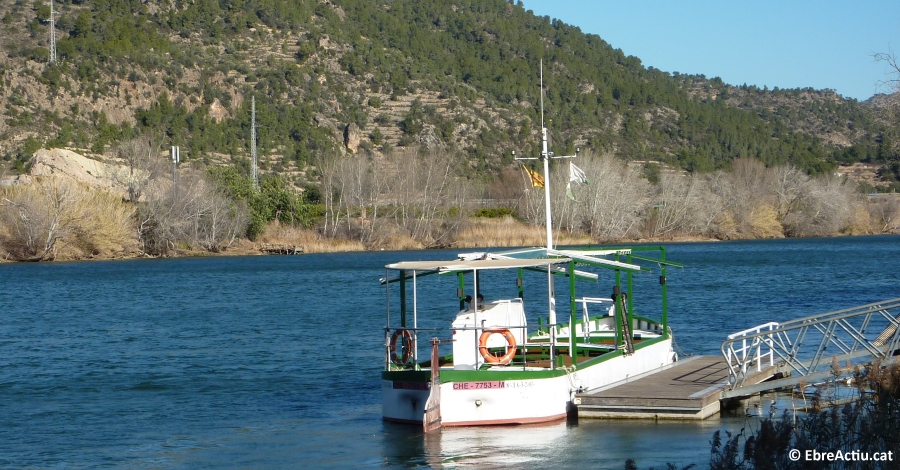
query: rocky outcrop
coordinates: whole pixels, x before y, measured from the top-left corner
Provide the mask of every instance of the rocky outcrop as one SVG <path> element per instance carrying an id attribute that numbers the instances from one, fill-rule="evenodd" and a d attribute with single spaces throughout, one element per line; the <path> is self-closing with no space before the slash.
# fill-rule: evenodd
<path id="1" fill-rule="evenodd" d="M 344 136 L 344 142 L 347 149 L 352 153 L 356 153 L 359 147 L 361 138 L 361 133 L 359 127 L 354 123 L 350 123 L 345 127 Z"/>
<path id="2" fill-rule="evenodd" d="M 116 185 L 111 177 L 119 168 L 115 165 L 111 165 L 85 157 L 73 151 L 62 149 L 40 149 L 35 153 L 30 161 L 29 175 L 33 177 L 48 176 L 67 177 L 87 184 L 92 187 L 110 190 L 124 195 L 124 190 Z"/>

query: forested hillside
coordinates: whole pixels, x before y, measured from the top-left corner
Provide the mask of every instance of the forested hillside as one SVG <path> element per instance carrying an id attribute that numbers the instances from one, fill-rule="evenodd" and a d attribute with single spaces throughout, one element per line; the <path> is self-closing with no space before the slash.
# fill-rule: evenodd
<path id="1" fill-rule="evenodd" d="M 54 259 L 64 244 L 74 257 L 91 257 L 132 240 L 141 254 L 164 254 L 183 249 L 226 250 L 239 239 L 278 240 L 296 236 L 295 229 L 315 239 L 346 240 L 367 248 L 540 243 L 541 193 L 529 189 L 512 154 L 536 156 L 539 148 L 543 70 L 543 106 L 553 152 L 565 155 L 581 149 L 580 164 L 593 184 L 566 198 L 567 166 L 552 164 L 554 224 L 568 232 L 571 242 L 683 237 L 728 238 L 888 233 L 900 230 L 900 197 L 865 198 L 859 193 L 900 189 L 900 159 L 896 120 L 877 110 L 897 102 L 896 95 L 863 104 L 825 89 L 772 90 L 654 69 L 593 35 L 555 19 L 535 16 L 521 1 L 493 0 L 55 0 L 55 16 L 42 0 L 9 0 L 0 4 L 0 174 L 8 178 L 32 169 L 38 149 L 68 149 L 105 165 L 107 184 L 121 192 L 123 206 L 106 212 L 117 217 L 102 220 L 91 213 L 92 189 L 46 176 L 67 165 L 63 152 L 49 152 L 37 184 L 0 187 L 0 255 L 17 259 Z M 258 187 L 250 176 L 251 102 L 255 102 L 260 174 Z M 175 173 L 167 149 L 179 145 L 182 160 Z M 840 174 L 873 176 L 864 186 Z M 56 36 L 56 55 L 51 54 L 51 31 Z M 863 162 L 867 168 L 838 169 Z"/>
<path id="2" fill-rule="evenodd" d="M 37 146 L 72 146 L 102 153 L 119 141 L 150 132 L 166 146 L 178 142 L 187 158 L 228 162 L 246 157 L 249 137 L 249 95 L 257 98 L 260 148 L 273 170 L 301 169 L 316 156 L 343 148 L 347 126 L 363 148 L 384 152 L 401 145 L 461 149 L 478 171 L 494 173 L 510 162 L 509 150 L 535 150 L 539 115 L 539 60 L 545 60 L 545 109 L 555 149 L 562 153 L 577 147 L 612 152 L 627 160 L 656 160 L 691 171 L 705 172 L 726 167 L 734 157 L 758 158 L 768 165 L 791 163 L 815 174 L 834 168 L 837 163 L 889 158 L 880 152 L 881 124 L 854 100 L 815 90 L 770 90 L 728 86 L 715 79 L 666 73 L 643 65 L 597 37 L 553 19 L 534 16 L 523 4 L 497 0 L 396 0 L 377 2 L 363 0 L 307 1 L 281 0 L 214 1 L 56 0 L 57 64 L 49 65 L 49 6 L 39 2 L 16 0 L 0 5 L 0 28 L 3 34 L 0 141 L 3 158 L 24 163 Z"/>

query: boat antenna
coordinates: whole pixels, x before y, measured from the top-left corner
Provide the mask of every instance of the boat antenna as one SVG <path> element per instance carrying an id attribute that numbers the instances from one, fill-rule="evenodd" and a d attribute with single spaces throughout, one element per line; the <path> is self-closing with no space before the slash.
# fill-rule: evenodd
<path id="1" fill-rule="evenodd" d="M 549 250 L 553 249 L 552 219 L 551 215 L 549 169 L 549 160 L 552 155 L 548 150 L 548 132 L 544 118 L 544 99 L 543 76 L 543 64 L 541 58 L 540 67 L 540 83 L 541 105 L 541 122 L 542 144 L 541 159 L 543 162 L 543 170 L 545 198 L 546 233 L 547 249 Z"/>
<path id="2" fill-rule="evenodd" d="M 545 127 L 544 114 L 544 100 L 543 77 L 543 69 L 542 58 L 540 61 L 540 97 L 541 119 L 541 127 L 543 128 Z"/>

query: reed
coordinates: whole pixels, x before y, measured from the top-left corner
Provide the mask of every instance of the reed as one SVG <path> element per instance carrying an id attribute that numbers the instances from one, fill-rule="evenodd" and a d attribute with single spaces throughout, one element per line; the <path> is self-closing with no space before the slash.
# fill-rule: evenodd
<path id="1" fill-rule="evenodd" d="M 267 225 L 264 233 L 258 241 L 262 243 L 279 244 L 302 247 L 305 253 L 321 253 L 365 251 L 366 247 L 362 242 L 337 238 L 326 237 L 312 229 L 284 225 L 275 219 Z"/>
<path id="2" fill-rule="evenodd" d="M 546 244 L 546 231 L 543 227 L 527 225 L 509 216 L 499 218 L 471 218 L 458 233 L 456 239 L 452 244 L 453 247 L 462 248 L 524 246 L 542 246 Z M 554 242 L 560 245 L 579 245 L 593 243 L 589 235 L 556 230 Z"/>
<path id="3" fill-rule="evenodd" d="M 134 207 L 119 196 L 67 178 L 41 177 L 32 184 L 20 185 L 4 188 L 0 192 L 0 246 L 6 258 L 20 261 L 67 260 L 101 257 L 106 258 L 121 257 L 137 249 L 135 234 Z"/>

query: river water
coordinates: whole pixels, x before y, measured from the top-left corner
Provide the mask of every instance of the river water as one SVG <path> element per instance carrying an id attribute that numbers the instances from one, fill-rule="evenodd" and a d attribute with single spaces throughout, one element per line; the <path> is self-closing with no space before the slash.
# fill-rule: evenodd
<path id="1" fill-rule="evenodd" d="M 675 422 L 584 420 L 575 425 L 449 429 L 424 437 L 416 427 L 381 422 L 380 402 L 384 289 L 378 282 L 386 264 L 400 260 L 441 259 L 454 256 L 457 251 L 420 251 L 262 257 L 239 257 L 0 265 L 0 468 L 334 468 L 390 466 L 452 468 L 623 468 L 626 458 L 634 458 L 640 468 L 708 463 L 711 434 L 720 429 L 734 432 L 754 422 L 741 413 L 699 422 Z M 667 245 L 669 258 L 686 266 L 669 270 L 670 320 L 678 346 L 686 354 L 716 354 L 726 334 L 770 321 L 779 321 L 900 296 L 900 236 L 676 244 Z M 446 296 L 452 318 L 454 287 Z"/>

